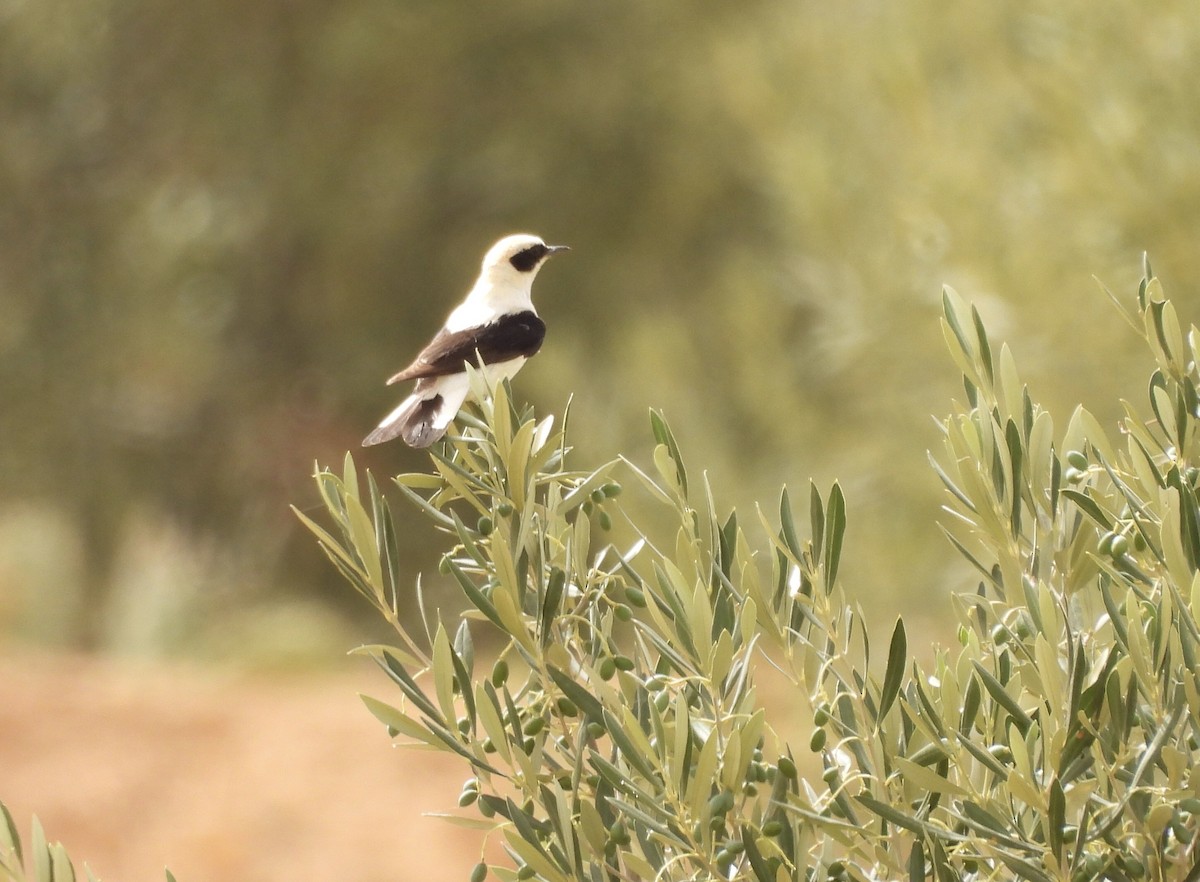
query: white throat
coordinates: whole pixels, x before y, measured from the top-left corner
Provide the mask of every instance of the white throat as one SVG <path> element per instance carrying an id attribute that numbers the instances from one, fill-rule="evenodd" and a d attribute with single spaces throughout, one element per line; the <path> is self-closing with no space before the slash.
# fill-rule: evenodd
<path id="1" fill-rule="evenodd" d="M 477 282 L 463 303 L 450 314 L 445 325 L 446 331 L 455 332 L 489 323 L 503 315 L 523 311 L 536 312 L 532 304 L 531 295 L 532 277 L 498 280 L 489 279 L 485 273 Z"/>

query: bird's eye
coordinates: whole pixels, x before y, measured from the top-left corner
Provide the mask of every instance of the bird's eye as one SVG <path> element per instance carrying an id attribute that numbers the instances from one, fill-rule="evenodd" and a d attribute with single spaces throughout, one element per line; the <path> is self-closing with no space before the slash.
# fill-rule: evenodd
<path id="1" fill-rule="evenodd" d="M 511 265 L 520 272 L 528 272 L 533 270 L 548 253 L 548 248 L 543 244 L 539 243 L 521 250 L 510 258 Z"/>

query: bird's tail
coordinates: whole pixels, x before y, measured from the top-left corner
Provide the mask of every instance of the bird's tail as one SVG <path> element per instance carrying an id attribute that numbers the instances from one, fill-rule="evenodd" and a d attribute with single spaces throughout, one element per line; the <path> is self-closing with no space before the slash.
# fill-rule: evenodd
<path id="1" fill-rule="evenodd" d="M 424 383 L 418 383 L 416 390 L 382 421 L 377 428 L 363 440 L 363 446 L 372 446 L 400 437 L 411 447 L 424 448 L 431 445 L 443 436 L 465 399 L 467 389 L 464 377 L 461 390 L 458 383 L 448 384 L 431 384 L 423 389 Z"/>

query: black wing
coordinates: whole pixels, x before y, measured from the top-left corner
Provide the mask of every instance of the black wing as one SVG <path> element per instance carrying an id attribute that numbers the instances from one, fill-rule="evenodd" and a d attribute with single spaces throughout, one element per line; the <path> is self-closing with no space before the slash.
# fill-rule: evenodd
<path id="1" fill-rule="evenodd" d="M 479 368 L 481 357 L 483 364 L 492 364 L 534 355 L 542 346 L 546 325 L 532 310 L 505 315 L 485 325 L 454 332 L 440 331 L 409 366 L 388 380 L 389 384 L 405 380 L 436 377 L 462 372 L 465 363 Z"/>

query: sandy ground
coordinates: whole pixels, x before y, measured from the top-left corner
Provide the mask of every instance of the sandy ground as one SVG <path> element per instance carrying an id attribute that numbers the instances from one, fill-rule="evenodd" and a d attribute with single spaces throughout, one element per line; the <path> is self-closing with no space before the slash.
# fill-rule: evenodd
<path id="1" fill-rule="evenodd" d="M 385 730 L 361 705 L 358 691 L 391 701 L 398 695 L 383 675 L 362 660 L 348 661 L 345 672 L 277 675 L 224 673 L 172 664 L 138 665 L 86 658 L 0 654 L 0 798 L 9 806 L 27 843 L 32 813 L 39 815 L 49 839 L 63 841 L 80 871 L 84 861 L 106 882 L 162 880 L 164 865 L 182 882 L 333 880 L 355 882 L 464 880 L 480 854 L 480 836 L 421 812 L 456 810 L 457 793 L 468 772 L 461 764 L 438 753 L 392 748 Z"/>

